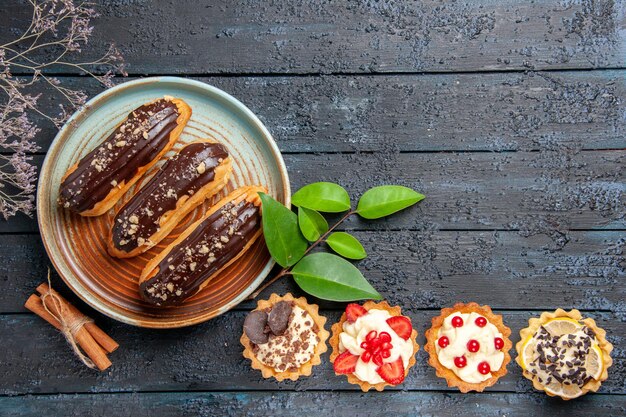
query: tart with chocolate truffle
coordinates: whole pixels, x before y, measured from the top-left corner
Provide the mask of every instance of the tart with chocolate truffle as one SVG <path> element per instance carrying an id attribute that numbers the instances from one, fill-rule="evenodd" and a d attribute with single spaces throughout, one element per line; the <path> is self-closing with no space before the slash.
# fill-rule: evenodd
<path id="1" fill-rule="evenodd" d="M 191 116 L 191 108 L 181 99 L 167 96 L 147 103 L 132 111 L 101 144 L 68 169 L 61 181 L 58 202 L 60 206 L 83 216 L 99 216 L 108 211 L 126 192 L 136 182 L 171 149 Z"/>
<path id="2" fill-rule="evenodd" d="M 613 347 L 606 339 L 606 332 L 595 324 L 592 318 L 583 318 L 578 310 L 566 311 L 560 308 L 553 312 L 543 312 L 539 318 L 530 318 L 528 327 L 520 331 L 521 340 L 516 344 L 517 356 L 516 361 L 522 367 L 524 376 L 533 382 L 535 389 L 545 391 L 548 396 L 557 396 L 565 400 L 577 398 L 591 391 L 595 392 L 608 377 L 608 369 L 612 364 L 611 354 Z"/>
<path id="3" fill-rule="evenodd" d="M 391 307 L 387 302 L 376 303 L 369 301 L 362 305 L 354 303 L 348 304 L 340 320 L 332 326 L 332 336 L 330 342 L 333 350 L 330 357 L 336 375 L 347 375 L 348 382 L 360 386 L 364 393 L 373 388 L 380 392 L 387 386 L 394 386 L 402 383 L 408 374 L 409 370 L 416 362 L 415 357 L 419 347 L 416 341 L 417 333 L 413 328 L 410 317 L 402 315 L 400 306 Z"/>
<path id="4" fill-rule="evenodd" d="M 249 313 L 244 322 L 243 334 L 240 341 L 244 347 L 243 356 L 251 361 L 252 368 L 260 370 L 264 378 L 274 377 L 278 382 L 287 379 L 296 381 L 300 376 L 310 376 L 313 367 L 321 362 L 320 355 L 327 350 L 326 341 L 329 335 L 325 328 L 326 318 L 319 315 L 318 306 L 309 304 L 304 297 L 295 298 L 289 293 L 283 296 L 272 294 L 268 300 L 259 300 L 256 309 Z"/>
<path id="5" fill-rule="evenodd" d="M 242 256 L 262 235 L 261 216 L 261 202 L 258 193 L 267 191 L 263 186 L 246 186 L 235 190 L 217 202 L 197 221 L 193 223 L 172 243 L 147 263 L 139 278 L 139 292 L 144 301 L 162 307 L 178 305 L 201 290 L 222 271 Z"/>
<path id="6" fill-rule="evenodd" d="M 511 358 L 508 352 L 513 345 L 509 338 L 511 331 L 502 321 L 502 316 L 494 314 L 489 306 L 481 306 L 476 303 L 457 303 L 454 307 L 441 309 L 441 315 L 432 319 L 432 327 L 426 331 L 426 342 L 425 349 L 429 354 L 429 364 L 434 367 L 437 376 L 446 379 L 448 386 L 457 388 L 464 393 L 471 391 L 481 392 L 486 388 L 495 384 L 501 376 L 506 375 L 507 371 L 506 367 Z"/>
<path id="7" fill-rule="evenodd" d="M 148 250 L 164 239 L 182 219 L 206 199 L 210 198 L 220 191 L 227 183 L 232 169 L 231 159 L 227 150 L 224 146 L 209 140 L 198 140 L 184 146 L 178 153 L 167 160 L 151 179 L 136 192 L 116 213 L 108 241 L 108 251 L 110 255 L 121 258 L 133 257 Z"/>

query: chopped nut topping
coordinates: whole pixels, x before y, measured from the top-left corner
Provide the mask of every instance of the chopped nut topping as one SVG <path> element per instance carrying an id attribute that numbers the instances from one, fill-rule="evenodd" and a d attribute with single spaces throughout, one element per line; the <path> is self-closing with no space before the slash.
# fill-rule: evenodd
<path id="1" fill-rule="evenodd" d="M 207 245 L 202 245 L 199 249 L 199 253 L 201 254 L 205 254 L 209 252 L 209 249 Z"/>
<path id="2" fill-rule="evenodd" d="M 230 239 L 226 236 L 220 236 L 220 239 L 223 243 L 227 243 L 229 240 Z"/>
<path id="3" fill-rule="evenodd" d="M 148 134 L 145 130 L 142 135 L 144 139 L 148 139 Z"/>
<path id="4" fill-rule="evenodd" d="M 121 125 L 119 130 L 120 130 L 121 133 L 124 133 L 126 129 L 126 125 L 124 124 L 122 125 Z"/>
<path id="5" fill-rule="evenodd" d="M 113 180 L 109 183 L 114 187 L 116 187 L 118 184 L 116 180 Z"/>
<path id="6" fill-rule="evenodd" d="M 169 282 L 168 282 L 166 286 L 168 291 L 171 292 L 175 291 L 174 290 L 174 286 L 173 283 Z"/>
<path id="7" fill-rule="evenodd" d="M 196 169 L 199 174 L 203 174 L 206 170 L 206 165 L 204 161 L 198 165 Z"/>
<path id="8" fill-rule="evenodd" d="M 132 135 L 137 135 L 141 130 L 140 126 L 139 128 L 138 126 L 132 133 L 134 134 Z"/>
<path id="9" fill-rule="evenodd" d="M 189 266 L 189 267 L 191 271 L 195 271 L 197 263 L 196 262 L 192 262 Z"/>
<path id="10" fill-rule="evenodd" d="M 131 215 L 128 220 L 129 220 L 130 223 L 134 224 L 138 224 L 139 220 L 137 216 L 135 215 Z"/>
<path id="11" fill-rule="evenodd" d="M 143 246 L 145 243 L 145 239 L 141 237 L 139 237 L 138 236 L 137 241 L 138 246 Z"/>
<path id="12" fill-rule="evenodd" d="M 173 265 L 170 265 L 169 268 L 170 270 L 174 270 L 175 269 Z"/>
<path id="13" fill-rule="evenodd" d="M 126 141 L 122 140 L 123 141 L 119 141 L 115 143 L 115 146 L 118 147 L 122 147 L 126 145 Z"/>

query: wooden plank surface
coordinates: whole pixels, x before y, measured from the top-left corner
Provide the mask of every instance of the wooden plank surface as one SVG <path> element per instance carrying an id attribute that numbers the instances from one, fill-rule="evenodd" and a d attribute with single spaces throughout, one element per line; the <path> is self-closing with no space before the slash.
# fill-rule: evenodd
<path id="1" fill-rule="evenodd" d="M 489 417 L 547 415 L 556 417 L 623 416 L 626 405 L 626 396 L 594 395 L 578 401 L 560 402 L 546 400 L 544 394 L 501 394 L 487 393 L 475 396 L 457 393 L 449 394 L 422 392 L 395 392 L 382 395 L 363 394 L 352 392 L 307 392 L 299 393 L 251 392 L 236 393 L 230 392 L 181 392 L 164 394 L 144 393 L 33 396 L 0 398 L 0 412 L 8 417 L 40 416 L 49 413 L 58 413 L 68 417 L 84 416 L 84 410 L 92 410 L 102 416 L 137 417 L 152 417 L 157 409 L 160 417 L 191 416 L 195 417 L 272 415 L 276 417 L 307 416 L 314 409 L 316 414 L 340 417 L 373 417 L 381 415 L 375 410 L 384 409 L 387 416 L 448 416 Z"/>
<path id="2" fill-rule="evenodd" d="M 20 315 L 0 316 L 0 348 L 4 353 L 0 363 L 2 382 L 0 395 L 26 394 L 151 391 L 165 391 L 318 390 L 343 390 L 360 391 L 359 387 L 348 383 L 345 377 L 335 375 L 327 353 L 323 354 L 322 363 L 314 368 L 311 376 L 294 381 L 265 380 L 241 354 L 243 349 L 239 342 L 246 312 L 237 311 L 200 325 L 174 331 L 159 331 L 136 328 L 99 318 L 98 323 L 120 343 L 121 348 L 111 355 L 113 367 L 101 374 L 86 368 L 74 358 L 61 335 L 36 316 L 28 314 Z M 583 312 L 594 318 L 608 333 L 608 338 L 616 347 L 613 356 L 614 364 L 609 370 L 610 378 L 603 383 L 599 392 L 605 394 L 626 394 L 626 360 L 622 346 L 625 340 L 626 325 L 616 313 Z M 459 392 L 454 388 L 448 388 L 445 381 L 435 375 L 434 369 L 427 364 L 427 353 L 421 348 L 418 353 L 417 362 L 403 384 L 386 390 L 433 391 Z M 487 391 L 527 393 L 533 392 L 532 384 L 521 375 L 521 370 L 515 362 L 507 366 L 508 374 Z M 519 330 L 528 325 L 528 319 L 540 315 L 539 311 L 507 311 L 501 311 L 505 324 L 512 329 L 511 339 L 515 344 L 519 339 Z M 431 318 L 438 315 L 438 310 L 417 310 L 408 313 L 418 333 L 418 344 L 423 347 L 425 330 L 429 328 Z M 341 311 L 323 310 L 331 324 L 339 320 Z M 515 357 L 517 353 L 513 350 L 509 353 Z"/>
<path id="3" fill-rule="evenodd" d="M 626 259 L 624 255 L 624 233 L 620 231 L 574 231 L 552 238 L 542 234 L 524 236 L 517 232 L 446 232 L 425 230 L 419 231 L 356 232 L 355 236 L 362 242 L 370 257 L 357 264 L 368 279 L 390 302 L 399 304 L 408 309 L 439 308 L 459 301 L 487 303 L 494 308 L 508 309 L 553 309 L 557 307 L 626 312 L 626 289 L 624 285 L 626 274 Z M 39 283 L 45 278 L 48 262 L 38 235 L 4 235 L 0 247 L 4 261 L 0 266 L 0 313 L 24 312 L 22 303 Z M 284 279 L 267 290 L 266 294 L 273 292 L 282 293 L 296 290 L 290 279 Z M 250 308 L 252 303 L 243 303 L 240 308 Z M 59 288 L 65 287 L 57 280 Z M 321 303 L 327 307 L 334 304 Z"/>
<path id="4" fill-rule="evenodd" d="M 363 221 L 355 217 L 346 223 L 346 227 L 361 229 L 384 229 L 389 227 L 411 229 L 447 229 L 522 230 L 531 233 L 563 234 L 572 229 L 619 229 L 625 227 L 626 172 L 623 168 L 626 158 L 626 150 L 577 152 L 567 151 L 485 153 L 402 153 L 391 151 L 361 154 L 286 154 L 284 158 L 290 175 L 293 192 L 308 183 L 319 181 L 334 181 L 346 187 L 356 204 L 357 198 L 367 189 L 376 185 L 395 183 L 409 186 L 427 195 L 427 199 L 417 207 L 381 221 Z M 21 216 L 9 222 L 0 222 L 0 232 L 24 233 L 37 231 L 36 220 Z M 41 156 L 36 156 L 37 164 L 41 163 Z"/>
<path id="5" fill-rule="evenodd" d="M 245 301 L 232 312 L 193 328 L 165 331 L 140 329 L 120 324 L 89 309 L 53 275 L 53 285 L 118 339 L 122 347 L 112 355 L 113 367 L 102 375 L 88 370 L 73 358 L 65 341 L 51 327 L 22 307 L 23 301 L 45 277 L 48 264 L 35 220 L 20 216 L 0 226 L 0 416 L 68 415 L 175 416 L 251 415 L 300 416 L 315 413 L 340 416 L 395 415 L 562 416 L 626 415 L 626 320 L 625 199 L 626 184 L 626 3 L 612 0 L 534 1 L 495 0 L 406 2 L 402 0 L 309 2 L 290 0 L 277 2 L 192 0 L 140 2 L 98 0 L 94 35 L 82 58 L 100 55 L 113 40 L 125 55 L 133 75 L 186 74 L 230 92 L 253 110 L 271 130 L 285 156 L 294 190 L 309 182 L 327 180 L 342 183 L 355 198 L 372 185 L 395 182 L 416 188 L 429 196 L 420 206 L 383 221 L 367 222 L 354 219 L 345 224 L 363 243 L 370 256 L 358 266 L 391 303 L 400 304 L 414 322 L 423 346 L 423 334 L 440 308 L 461 301 L 476 301 L 497 308 L 513 331 L 514 343 L 528 318 L 557 307 L 582 309 L 608 331 L 608 339 L 615 344 L 614 364 L 599 393 L 566 403 L 535 392 L 514 362 L 498 384 L 482 394 L 460 394 L 435 376 L 422 349 L 405 385 L 381 394 L 362 394 L 333 372 L 327 353 L 311 377 L 285 383 L 263 380 L 242 356 L 238 340 L 245 315 L 255 304 Z M 26 0 L 5 0 L 0 8 L 0 42 L 26 28 L 30 15 Z M 103 90 L 89 78 L 52 67 L 67 87 L 85 89 L 90 97 Z M 56 131 L 42 122 L 36 164 L 40 163 Z M 330 323 L 338 320 L 343 304 L 319 302 Z M 284 279 L 264 293 L 299 293 L 291 279 Z M 43 90 L 42 106 L 55 111 L 59 101 Z"/>
<path id="6" fill-rule="evenodd" d="M 571 72 L 462 74 L 380 75 L 301 77 L 282 76 L 270 77 L 196 77 L 201 81 L 214 85 L 233 95 L 249 107 L 267 126 L 283 152 L 354 152 L 390 150 L 403 151 L 489 151 L 530 150 L 559 151 L 583 149 L 626 149 L 626 78 L 623 71 Z M 91 97 L 102 91 L 102 87 L 90 78 L 62 77 L 64 85 L 83 90 Z M 39 119 L 42 129 L 37 139 L 43 153 L 57 133 L 52 125 Z M 41 107 L 48 113 L 57 114 L 59 98 L 42 86 Z M 136 78 L 115 79 L 121 82 Z"/>
<path id="7" fill-rule="evenodd" d="M 129 61 L 129 70 L 134 73 L 341 73 L 425 71 L 471 71 L 525 69 L 606 68 L 623 67 L 626 49 L 624 2 L 611 0 L 554 2 L 549 0 L 522 2 L 514 0 L 493 0 L 440 2 L 436 0 L 409 2 L 401 0 L 312 2 L 296 0 L 269 2 L 223 0 L 207 3 L 201 0 L 161 1 L 153 3 L 99 0 L 98 9 L 102 15 L 95 23 L 94 34 L 83 56 L 99 56 L 114 42 Z M 27 27 L 30 16 L 25 0 L 5 0 L 0 18 L 0 41 Z"/>

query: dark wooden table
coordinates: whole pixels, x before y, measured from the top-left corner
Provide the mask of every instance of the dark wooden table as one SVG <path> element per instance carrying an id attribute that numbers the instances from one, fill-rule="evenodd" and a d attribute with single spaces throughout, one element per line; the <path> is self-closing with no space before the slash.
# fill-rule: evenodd
<path id="1" fill-rule="evenodd" d="M 401 305 L 414 321 L 423 345 L 423 334 L 438 309 L 460 301 L 490 304 L 513 330 L 514 343 L 530 317 L 558 307 L 580 309 L 606 329 L 615 349 L 608 379 L 598 392 L 567 403 L 535 391 L 513 362 L 506 377 L 482 394 L 462 394 L 448 387 L 427 364 L 423 349 L 405 383 L 396 389 L 364 394 L 334 373 L 326 355 L 311 377 L 282 383 L 263 379 L 242 356 L 239 341 L 244 315 L 254 304 L 246 303 L 219 318 L 194 327 L 170 331 L 145 330 L 120 324 L 93 311 L 70 294 L 56 274 L 52 283 L 122 344 L 112 356 L 114 366 L 102 374 L 86 369 L 72 355 L 61 335 L 22 307 L 25 299 L 45 277 L 49 264 L 34 220 L 22 216 L 0 224 L 0 416 L 109 416 L 244 415 L 283 416 L 450 415 L 509 416 L 518 415 L 585 416 L 626 414 L 625 178 L 626 134 L 626 4 L 622 1 L 481 0 L 472 2 L 334 1 L 147 1 L 101 0 L 93 38 L 84 55 L 98 56 L 113 41 L 121 48 L 129 64 L 130 78 L 160 74 L 188 76 L 215 85 L 240 99 L 264 121 L 282 150 L 295 190 L 309 182 L 327 180 L 341 183 L 355 196 L 374 184 L 399 183 L 418 189 L 429 197 L 421 204 L 386 221 L 351 221 L 345 226 L 362 240 L 370 256 L 358 265 L 388 300 Z M 23 0 L 2 0 L 0 30 L 4 38 L 27 26 L 31 15 Z M 90 79 L 75 73 L 60 73 L 61 82 L 96 94 L 102 89 Z M 40 163 L 56 131 L 44 124 L 36 160 Z M 338 319 L 343 305 L 320 303 L 331 324 Z M 286 279 L 264 293 L 300 292 Z M 58 105 L 51 97 L 43 98 L 47 106 Z"/>

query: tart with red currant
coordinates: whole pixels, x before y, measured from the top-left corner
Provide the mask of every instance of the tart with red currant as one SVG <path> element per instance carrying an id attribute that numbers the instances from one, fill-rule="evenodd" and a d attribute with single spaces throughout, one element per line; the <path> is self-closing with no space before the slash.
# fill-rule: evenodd
<path id="1" fill-rule="evenodd" d="M 420 347 L 416 342 L 417 332 L 413 328 L 410 318 L 401 314 L 401 307 L 392 307 L 386 302 L 377 303 L 370 301 L 362 305 L 353 303 L 348 305 L 339 322 L 333 325 L 330 343 L 333 350 L 330 357 L 336 375 L 346 375 L 350 383 L 359 385 L 364 393 L 373 388 L 380 392 L 387 386 L 394 386 L 402 383 L 407 375 L 409 370 L 415 363 L 415 355 Z"/>
<path id="2" fill-rule="evenodd" d="M 476 303 L 459 303 L 451 308 L 445 308 L 441 310 L 441 315 L 432 319 L 432 327 L 426 331 L 426 342 L 425 349 L 429 354 L 429 364 L 435 368 L 437 376 L 446 379 L 449 387 L 457 387 L 461 392 L 476 391 L 481 392 L 487 387 L 494 385 L 498 379 L 507 373 L 506 367 L 511 358 L 509 354 L 512 344 L 509 338 L 511 330 L 503 324 L 502 316 L 494 314 L 489 306 L 481 306 Z"/>
<path id="3" fill-rule="evenodd" d="M 317 305 L 308 304 L 304 297 L 295 298 L 289 293 L 284 296 L 272 294 L 268 300 L 259 300 L 257 308 L 249 313 L 244 322 L 244 330 L 240 340 L 244 348 L 243 356 L 250 360 L 253 368 L 261 371 L 264 378 L 272 377 L 279 381 L 286 379 L 296 380 L 301 376 L 309 376 L 312 371 L 312 367 L 321 363 L 320 355 L 327 351 L 326 341 L 330 335 L 325 329 L 326 318 L 319 315 Z"/>

